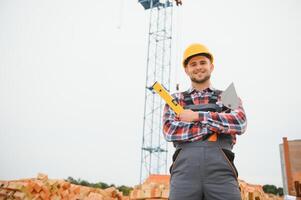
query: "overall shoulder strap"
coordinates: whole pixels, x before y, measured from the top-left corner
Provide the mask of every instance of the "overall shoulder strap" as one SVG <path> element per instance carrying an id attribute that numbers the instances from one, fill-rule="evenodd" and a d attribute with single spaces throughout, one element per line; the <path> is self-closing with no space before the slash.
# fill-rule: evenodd
<path id="1" fill-rule="evenodd" d="M 218 96 L 221 95 L 222 91 L 220 90 L 215 90 L 214 88 L 213 93 L 214 94 L 210 97 L 209 102 L 211 104 L 216 104 L 218 100 Z"/>
<path id="2" fill-rule="evenodd" d="M 182 92 L 182 93 L 184 97 L 184 104 L 187 105 L 193 105 L 194 104 L 192 100 L 191 96 L 188 91 L 186 91 Z"/>
<path id="3" fill-rule="evenodd" d="M 216 90 L 212 91 L 214 92 L 213 96 L 214 96 L 212 101 L 216 104 L 217 100 L 218 100 L 218 96 L 219 96 L 224 92 L 221 90 Z M 220 112 L 226 111 L 224 112 L 228 113 L 230 112 L 230 109 L 229 109 L 223 105 L 221 109 L 222 110 L 217 111 Z"/>

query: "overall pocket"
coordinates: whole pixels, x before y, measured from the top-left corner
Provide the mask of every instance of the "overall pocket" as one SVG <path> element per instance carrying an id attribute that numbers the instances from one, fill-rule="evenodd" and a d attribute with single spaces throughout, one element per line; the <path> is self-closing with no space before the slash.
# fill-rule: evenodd
<path id="1" fill-rule="evenodd" d="M 178 157 L 180 152 L 181 152 L 182 149 L 180 147 L 178 150 L 177 148 L 172 157 L 172 163 L 169 169 L 170 174 L 171 174 L 173 169 Z"/>
<path id="2" fill-rule="evenodd" d="M 234 164 L 234 162 L 235 154 L 230 150 L 221 148 L 221 150 L 225 158 L 229 164 L 236 178 L 238 178 L 238 172 Z"/>

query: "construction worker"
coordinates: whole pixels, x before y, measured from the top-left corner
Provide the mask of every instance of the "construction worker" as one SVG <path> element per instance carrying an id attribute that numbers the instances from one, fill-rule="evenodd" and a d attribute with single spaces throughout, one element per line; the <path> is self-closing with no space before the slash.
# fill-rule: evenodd
<path id="1" fill-rule="evenodd" d="M 241 200 L 240 192 L 237 178 L 238 174 L 233 162 L 234 156 L 232 149 L 236 141 L 236 135 L 240 135 L 244 133 L 246 129 L 246 116 L 240 98 L 239 105 L 235 110 L 223 109 L 223 111 L 194 111 L 186 109 L 178 115 L 166 104 L 164 109 L 163 118 L 163 132 L 166 140 L 174 143 L 176 150 L 173 156 L 173 163 L 170 169 L 171 174 L 169 200 Z M 176 93 L 172 95 L 179 104 L 184 107 L 190 104 L 201 105 L 205 106 L 213 103 L 222 108 L 221 97 L 222 91 L 214 89 L 211 84 L 210 79 L 211 74 L 214 68 L 214 58 L 212 53 L 203 44 L 192 44 L 184 51 L 183 63 L 184 69 L 191 81 L 191 86 L 186 92 Z M 211 134 L 217 134 L 217 141 L 210 141 Z"/>

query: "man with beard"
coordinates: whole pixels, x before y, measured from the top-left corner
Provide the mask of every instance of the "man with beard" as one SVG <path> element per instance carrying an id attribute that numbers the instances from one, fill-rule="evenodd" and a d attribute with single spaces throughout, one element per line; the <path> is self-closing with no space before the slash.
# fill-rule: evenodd
<path id="1" fill-rule="evenodd" d="M 173 156 L 173 163 L 170 169 L 171 176 L 169 200 L 241 200 L 240 192 L 237 178 L 238 174 L 233 162 L 234 158 L 234 154 L 232 151 L 233 146 L 236 142 L 236 135 L 240 135 L 245 132 L 247 123 L 245 113 L 240 99 L 238 108 L 231 110 L 222 105 L 221 98 L 222 91 L 214 89 L 211 84 L 210 79 L 211 74 L 214 68 L 214 57 L 207 47 L 201 44 L 192 44 L 184 51 L 183 63 L 184 69 L 191 81 L 191 87 L 186 91 L 180 93 L 172 94 L 175 99 L 185 110 L 178 115 L 166 104 L 164 109 L 163 118 L 163 132 L 166 140 L 174 143 L 176 150 Z M 209 110 L 195 111 L 184 108 L 192 104 L 205 106 L 211 104 L 217 105 L 221 108 L 219 111 L 213 110 Z M 210 139 L 212 135 L 217 135 L 217 141 Z"/>

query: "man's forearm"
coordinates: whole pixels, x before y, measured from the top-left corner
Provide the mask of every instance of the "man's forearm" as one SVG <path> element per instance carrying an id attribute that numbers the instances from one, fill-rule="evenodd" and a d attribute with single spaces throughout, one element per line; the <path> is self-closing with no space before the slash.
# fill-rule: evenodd
<path id="1" fill-rule="evenodd" d="M 198 115 L 199 116 L 198 121 L 199 121 L 210 130 L 216 132 L 226 134 L 241 134 L 245 132 L 247 124 L 247 122 L 245 114 L 241 109 L 240 111 L 236 112 L 235 111 L 228 113 L 207 112 L 199 112 Z"/>

